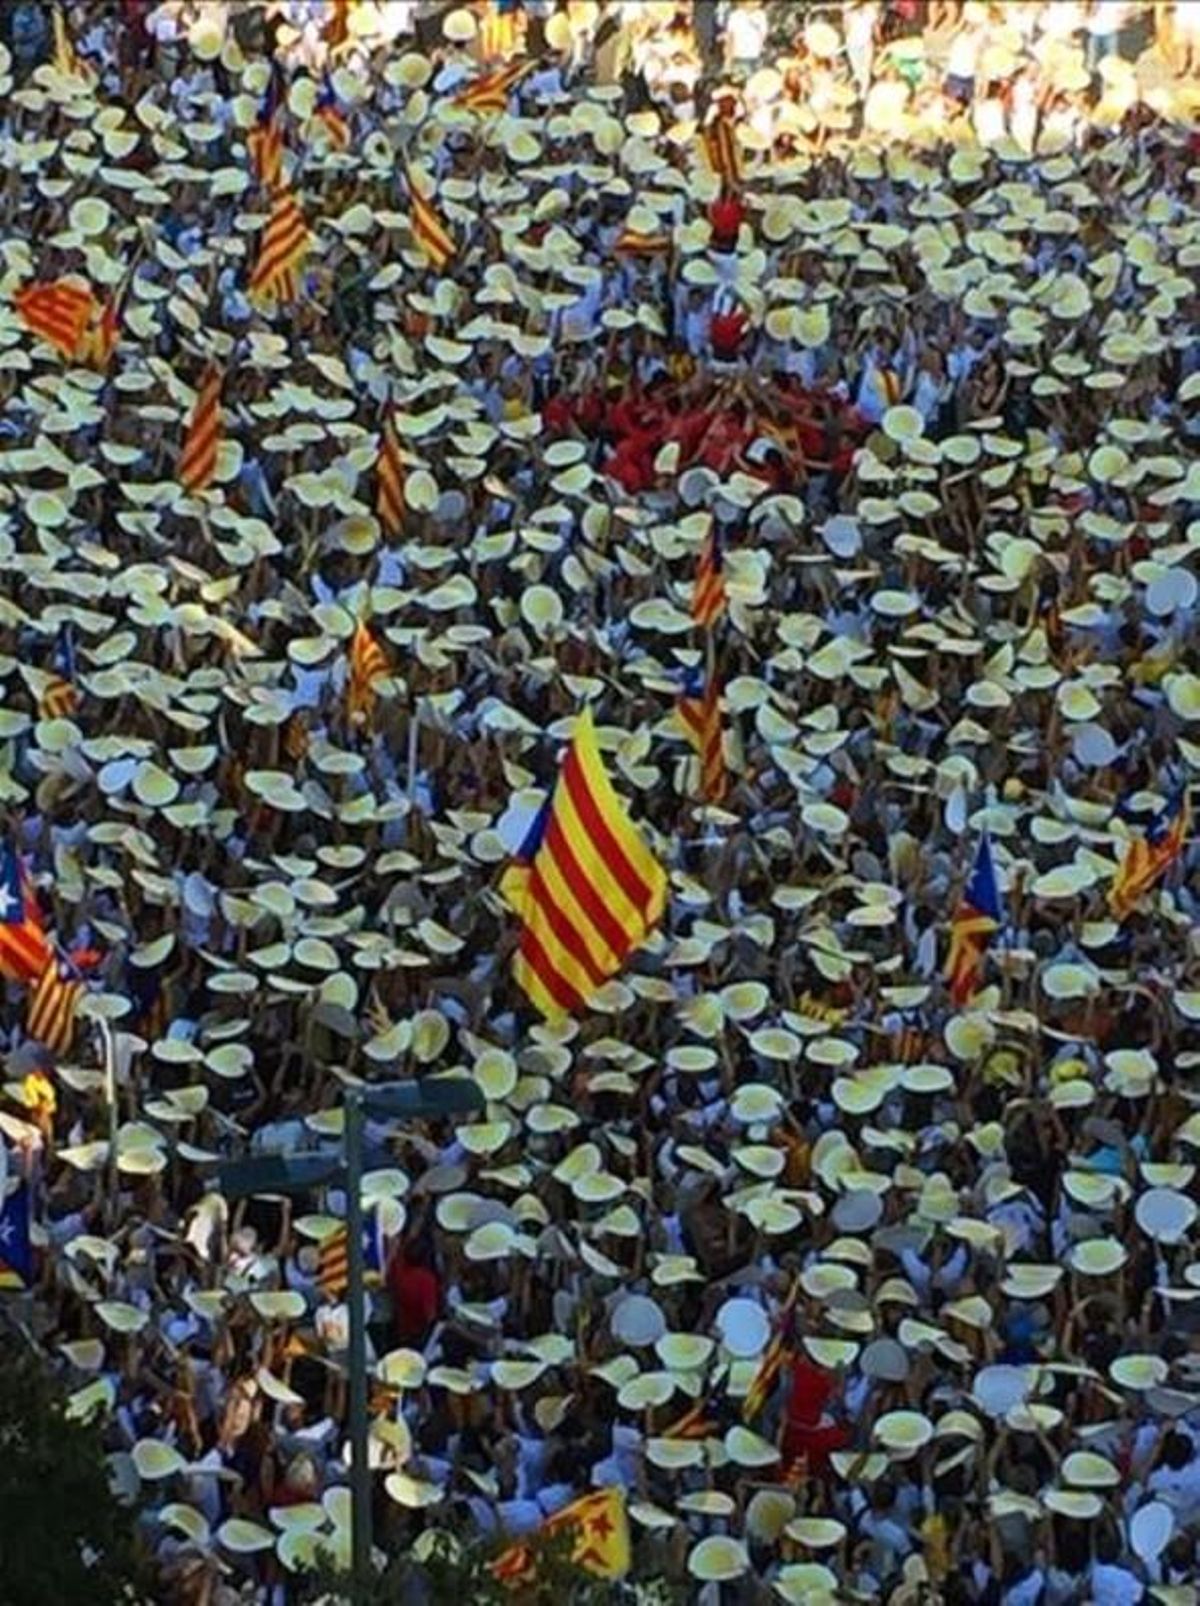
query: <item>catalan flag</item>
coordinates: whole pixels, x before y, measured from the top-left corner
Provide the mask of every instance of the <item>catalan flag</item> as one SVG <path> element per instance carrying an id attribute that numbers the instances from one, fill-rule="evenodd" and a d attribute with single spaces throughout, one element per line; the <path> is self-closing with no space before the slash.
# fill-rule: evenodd
<path id="1" fill-rule="evenodd" d="M 349 121 L 342 110 L 328 72 L 323 77 L 322 87 L 315 104 L 313 116 L 325 129 L 330 145 L 338 151 L 345 151 L 350 147 L 352 136 Z"/>
<path id="2" fill-rule="evenodd" d="M 711 169 L 727 187 L 736 188 L 741 182 L 741 159 L 734 118 L 719 112 L 716 117 L 702 131 L 704 153 Z"/>
<path id="3" fill-rule="evenodd" d="M 252 175 L 258 183 L 269 191 L 277 189 L 282 182 L 284 141 L 283 132 L 284 78 L 277 60 L 273 60 L 268 83 L 255 125 L 247 133 L 247 147 Z"/>
<path id="4" fill-rule="evenodd" d="M 52 956 L 52 949 L 45 932 L 34 894 L 15 851 L 8 845 L 0 848 L 0 976 L 19 982 L 33 982 L 41 975 Z"/>
<path id="5" fill-rule="evenodd" d="M 613 250 L 619 255 L 653 257 L 669 254 L 671 247 L 670 235 L 665 232 L 649 232 L 626 228 L 617 239 Z"/>
<path id="6" fill-rule="evenodd" d="M 1144 833 L 1131 837 L 1108 895 L 1109 910 L 1118 921 L 1123 921 L 1146 892 L 1150 890 L 1183 850 L 1189 828 L 1190 810 L 1185 792 L 1180 788 L 1149 822 Z"/>
<path id="7" fill-rule="evenodd" d="M 431 266 L 438 272 L 443 271 L 456 256 L 456 246 L 454 240 L 432 202 L 427 198 L 410 166 L 405 169 L 411 204 L 411 228 L 413 236 Z"/>
<path id="8" fill-rule="evenodd" d="M 79 58 L 68 30 L 62 6 L 55 5 L 53 17 L 54 47 L 52 64 L 59 73 L 89 82 L 95 81 L 97 74 L 93 67 Z"/>
<path id="9" fill-rule="evenodd" d="M 985 832 L 980 838 L 972 873 L 951 922 L 950 943 L 945 972 L 952 1002 L 960 1008 L 970 1003 L 977 991 L 982 972 L 983 956 L 989 937 L 999 929 L 1003 919 L 1001 899 L 988 837 Z"/>
<path id="10" fill-rule="evenodd" d="M 399 536 L 403 531 L 405 470 L 398 434 L 394 409 L 389 407 L 383 415 L 379 453 L 376 463 L 376 512 L 383 530 L 387 536 Z"/>
<path id="11" fill-rule="evenodd" d="M 375 683 L 380 678 L 387 675 L 390 669 L 387 656 L 365 621 L 360 619 L 356 625 L 350 648 L 347 693 L 347 710 L 352 723 L 370 722 L 376 699 Z"/>
<path id="12" fill-rule="evenodd" d="M 726 593 L 723 555 L 720 537 L 714 524 L 710 529 L 700 552 L 692 596 L 691 609 L 694 622 L 702 628 L 711 628 L 722 616 L 726 603 Z"/>
<path id="13" fill-rule="evenodd" d="M 261 238 L 258 256 L 250 278 L 249 291 L 251 299 L 261 303 L 273 300 L 283 302 L 293 299 L 298 292 L 297 272 L 311 245 L 312 238 L 300 208 L 293 194 L 286 189 L 277 194 Z"/>
<path id="14" fill-rule="evenodd" d="M 744 1423 L 749 1425 L 759 1416 L 774 1388 L 781 1372 L 792 1358 L 794 1341 L 791 1326 L 792 1314 L 800 1292 L 799 1276 L 793 1280 L 775 1324 L 775 1331 L 763 1354 L 757 1371 L 743 1400 L 742 1414 Z"/>
<path id="15" fill-rule="evenodd" d="M 345 1225 L 341 1225 L 322 1240 L 318 1248 L 318 1285 L 323 1295 L 333 1299 L 343 1299 L 349 1287 L 349 1267 L 348 1232 Z M 377 1215 L 373 1213 L 364 1223 L 363 1236 L 365 1279 L 369 1285 L 378 1284 L 384 1263 L 383 1243 Z"/>
<path id="16" fill-rule="evenodd" d="M 656 925 L 665 907 L 667 879 L 610 783 L 598 748 L 590 710 L 576 721 L 575 733 L 552 793 L 518 859 L 502 879 L 501 891 L 523 921 L 514 967 L 514 979 L 544 1015 L 555 1019 L 578 1010 L 622 965 Z"/>
<path id="17" fill-rule="evenodd" d="M 188 421 L 178 467 L 178 478 L 185 491 L 198 494 L 210 485 L 215 474 L 222 435 L 222 418 L 220 402 L 224 371 L 216 364 L 210 363 L 203 374 L 196 400 Z"/>
<path id="18" fill-rule="evenodd" d="M 509 1546 L 490 1564 L 494 1576 L 510 1587 L 526 1586 L 536 1575 L 536 1539 L 571 1529 L 577 1531 L 572 1556 L 577 1567 L 597 1577 L 620 1580 L 628 1573 L 631 1563 L 631 1547 L 624 1491 L 621 1487 L 607 1487 L 592 1492 L 565 1506 L 536 1530 L 533 1541 Z"/>
<path id="19" fill-rule="evenodd" d="M 30 1188 L 28 1182 L 20 1180 L 10 1192 L 0 1185 L 0 1291 L 23 1291 L 32 1287 L 34 1272 L 30 1224 Z"/>
<path id="20" fill-rule="evenodd" d="M 43 1043 L 50 1052 L 57 1055 L 69 1052 L 75 1036 L 77 1008 L 85 990 L 83 981 L 69 973 L 68 968 L 57 956 L 53 955 L 31 988 L 27 1002 L 26 1026 L 29 1034 Z"/>
<path id="21" fill-rule="evenodd" d="M 282 745 L 285 755 L 295 764 L 299 764 L 307 757 L 310 747 L 310 736 L 303 715 L 298 712 L 293 712 L 283 727 Z"/>
<path id="22" fill-rule="evenodd" d="M 719 803 L 727 792 L 728 778 L 725 763 L 719 684 L 715 675 L 710 677 L 706 684 L 703 672 L 698 669 L 689 673 L 676 706 L 677 719 L 700 758 L 701 780 L 701 793 L 706 802 Z"/>
<path id="23" fill-rule="evenodd" d="M 328 18 L 324 25 L 324 39 L 331 56 L 349 39 L 349 16 L 351 0 L 330 0 Z"/>
<path id="24" fill-rule="evenodd" d="M 469 84 L 455 98 L 455 104 L 481 115 L 505 112 L 512 90 L 531 69 L 532 63 L 518 62 L 482 75 Z"/>
<path id="25" fill-rule="evenodd" d="M 479 43 L 481 54 L 486 61 L 507 57 L 516 49 L 518 41 L 518 9 L 514 5 L 503 3 L 499 0 L 485 0 L 479 30 Z"/>
<path id="26" fill-rule="evenodd" d="M 89 286 L 67 279 L 29 284 L 15 294 L 13 304 L 22 321 L 29 330 L 52 346 L 65 358 L 74 359 L 79 353 L 97 306 L 96 297 Z"/>
<path id="27" fill-rule="evenodd" d="M 684 1411 L 680 1417 L 663 1430 L 662 1437 L 683 1441 L 694 1441 L 712 1437 L 721 1438 L 722 1427 L 706 1401 L 700 1400 Z"/>
<path id="28" fill-rule="evenodd" d="M 80 693 L 75 681 L 75 667 L 74 648 L 69 628 L 64 626 L 60 632 L 52 668 L 43 685 L 38 700 L 39 717 L 43 719 L 68 718 L 77 711 L 80 703 Z"/>

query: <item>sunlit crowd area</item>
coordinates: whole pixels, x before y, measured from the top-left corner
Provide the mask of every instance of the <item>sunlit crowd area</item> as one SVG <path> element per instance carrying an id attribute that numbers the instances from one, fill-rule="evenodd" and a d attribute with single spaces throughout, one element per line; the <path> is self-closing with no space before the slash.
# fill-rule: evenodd
<path id="1" fill-rule="evenodd" d="M 136 1600 L 199 1606 L 461 1602 L 1195 1606 L 1200 1571 L 1200 870 L 1190 796 L 1200 770 L 1200 3 L 720 0 L 5 0 L 0 41 L 0 1339 L 45 1361 L 72 1432 L 89 1426 L 150 1582 Z M 0 1602 L 56 1606 L 22 1582 L 0 1533 Z"/>

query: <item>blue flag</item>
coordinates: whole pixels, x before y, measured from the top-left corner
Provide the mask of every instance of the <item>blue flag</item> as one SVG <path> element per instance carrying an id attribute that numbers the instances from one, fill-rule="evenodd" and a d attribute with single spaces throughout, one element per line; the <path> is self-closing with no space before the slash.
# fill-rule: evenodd
<path id="1" fill-rule="evenodd" d="M 0 1207 L 0 1290 L 27 1290 L 33 1283 L 33 1266 L 30 1230 L 29 1190 L 28 1183 L 21 1182 L 7 1196 Z"/>

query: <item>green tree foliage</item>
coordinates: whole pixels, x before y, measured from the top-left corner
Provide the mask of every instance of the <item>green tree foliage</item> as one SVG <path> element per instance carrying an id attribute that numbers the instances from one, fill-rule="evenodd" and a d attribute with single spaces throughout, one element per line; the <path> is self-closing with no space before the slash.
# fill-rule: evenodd
<path id="1" fill-rule="evenodd" d="M 135 1544 L 132 1515 L 111 1492 L 99 1428 L 67 1419 L 65 1390 L 23 1338 L 0 1332 L 4 1349 L 0 1359 L 0 1597 L 6 1606 L 130 1606 L 151 1599 L 140 1583 L 145 1575 Z"/>
<path id="2" fill-rule="evenodd" d="M 497 1552 L 496 1543 L 475 1538 L 461 1539 L 448 1532 L 440 1532 L 429 1543 L 390 1559 L 387 1568 L 376 1576 L 362 1606 L 623 1606 L 635 1598 L 626 1585 L 595 1577 L 579 1568 L 572 1559 L 573 1540 L 567 1532 L 527 1541 L 535 1558 L 535 1576 L 514 1591 L 497 1580 L 490 1569 Z M 350 1597 L 344 1580 L 327 1571 L 312 1575 L 308 1600 L 321 1606 L 344 1606 Z M 664 1586 L 658 1594 L 642 1593 L 636 1599 L 652 1599 L 656 1606 L 672 1606 L 676 1595 Z"/>

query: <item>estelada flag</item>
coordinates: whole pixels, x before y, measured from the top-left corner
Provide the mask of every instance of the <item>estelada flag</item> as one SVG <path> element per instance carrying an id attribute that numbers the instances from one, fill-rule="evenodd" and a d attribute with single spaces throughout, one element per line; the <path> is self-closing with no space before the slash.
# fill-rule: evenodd
<path id="1" fill-rule="evenodd" d="M 322 88 L 315 104 L 313 115 L 314 120 L 320 122 L 326 131 L 331 146 L 338 151 L 345 151 L 350 147 L 352 136 L 349 121 L 342 110 L 327 70 L 324 75 Z"/>
<path id="2" fill-rule="evenodd" d="M 586 1495 L 564 1507 L 536 1530 L 535 1537 L 546 1537 L 566 1529 L 577 1530 L 572 1557 L 577 1566 L 596 1577 L 618 1579 L 627 1575 L 631 1564 L 631 1547 L 624 1491 L 621 1487 L 606 1487 Z M 490 1564 L 494 1576 L 513 1589 L 525 1586 L 536 1573 L 536 1555 L 529 1545 L 519 1544 L 508 1547 Z"/>
<path id="3" fill-rule="evenodd" d="M 1123 921 L 1182 851 L 1187 837 L 1190 813 L 1185 792 L 1180 789 L 1150 821 L 1144 833 L 1131 837 L 1108 895 L 1109 908 L 1116 920 Z"/>
<path id="4" fill-rule="evenodd" d="M 53 955 L 32 888 L 14 849 L 7 845 L 0 848 L 0 976 L 19 982 L 33 982 L 40 976 Z"/>
<path id="5" fill-rule="evenodd" d="M 246 144 L 253 178 L 267 190 L 278 188 L 282 180 L 282 162 L 284 146 L 282 116 L 284 97 L 284 84 L 282 72 L 277 61 L 273 61 L 269 80 L 255 125 L 248 131 Z"/>
<path id="6" fill-rule="evenodd" d="M 34 1272 L 30 1226 L 30 1199 L 28 1182 L 20 1181 L 13 1190 L 0 1199 L 0 1290 L 19 1291 L 27 1290 L 32 1285 Z"/>
<path id="7" fill-rule="evenodd" d="M 61 630 L 50 670 L 38 696 L 38 712 L 41 719 L 54 719 L 69 718 L 78 711 L 81 699 L 79 689 L 75 682 L 76 674 L 74 649 L 69 627 L 64 625 Z"/>
<path id="8" fill-rule="evenodd" d="M 555 1019 L 577 1011 L 618 971 L 660 920 L 666 903 L 667 877 L 612 786 L 601 757 L 589 709 L 577 720 L 573 738 L 552 792 L 517 860 L 501 880 L 500 889 L 523 923 L 513 967 L 514 979 L 543 1015 Z"/>
<path id="9" fill-rule="evenodd" d="M 982 974 L 983 956 L 988 940 L 1000 927 L 1003 917 L 1002 904 L 988 837 L 985 832 L 980 838 L 973 870 L 951 922 L 950 943 L 945 972 L 951 999 L 957 1008 L 962 1008 L 973 1000 Z"/>

